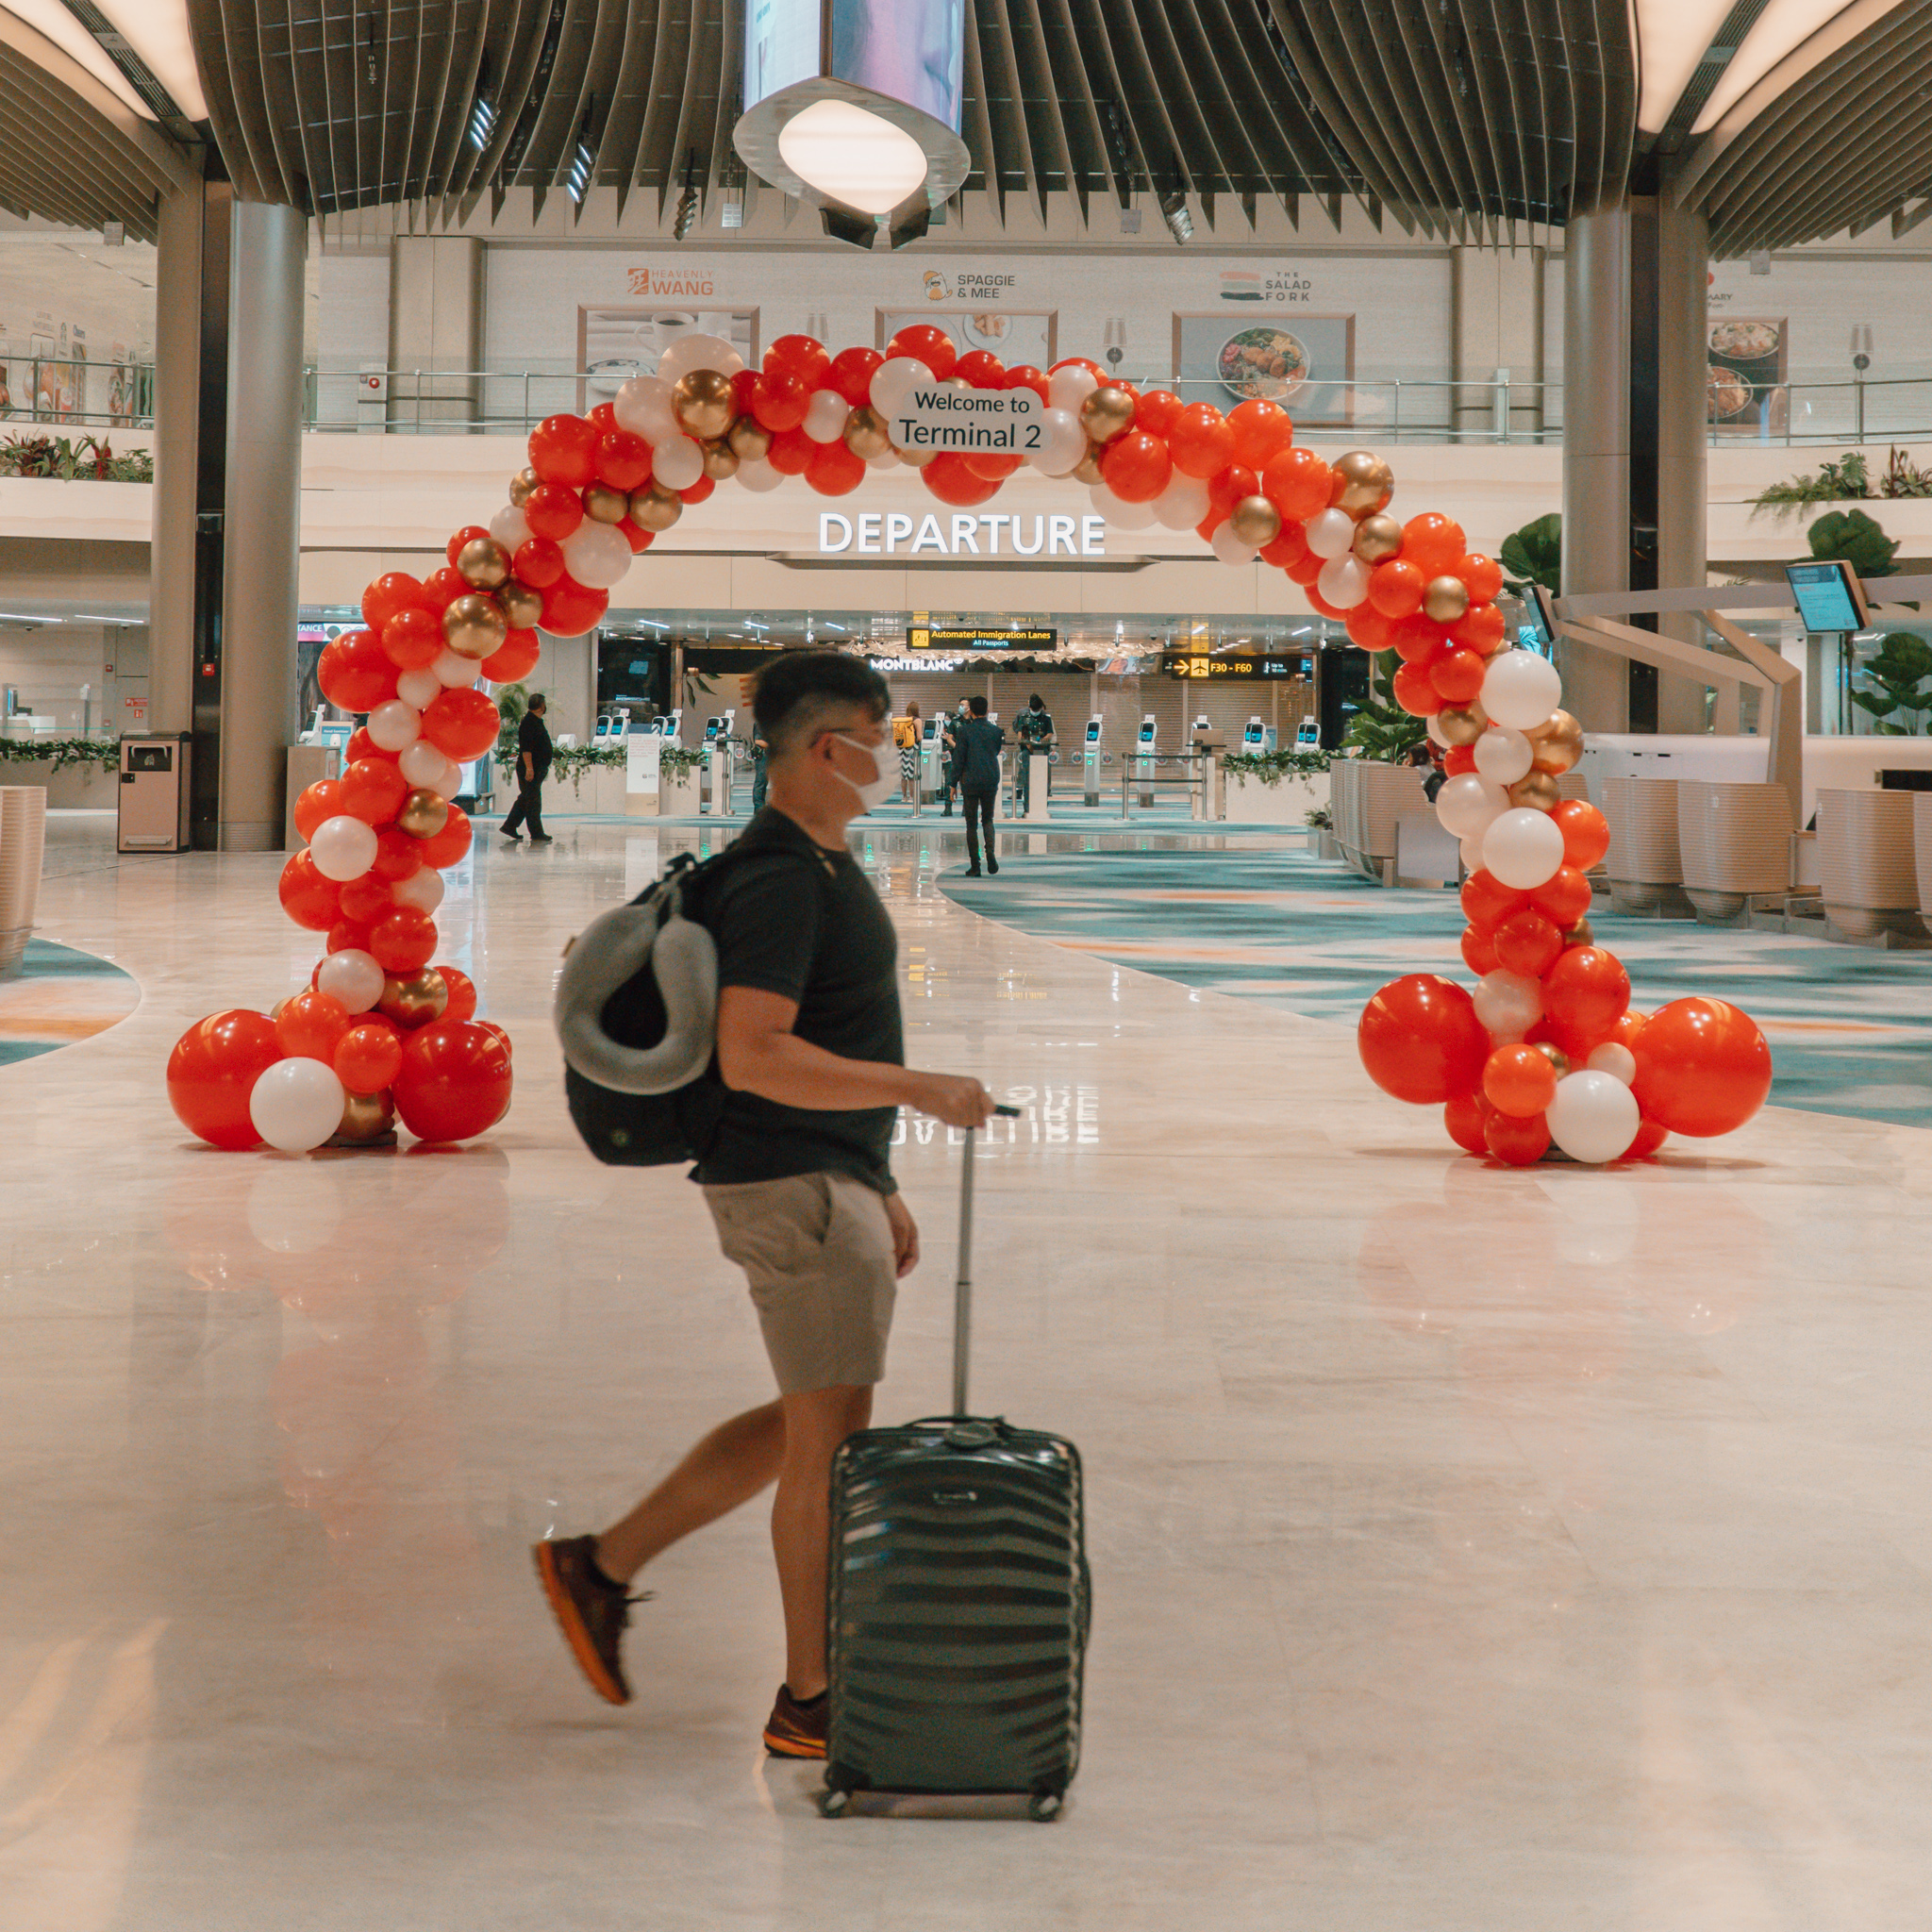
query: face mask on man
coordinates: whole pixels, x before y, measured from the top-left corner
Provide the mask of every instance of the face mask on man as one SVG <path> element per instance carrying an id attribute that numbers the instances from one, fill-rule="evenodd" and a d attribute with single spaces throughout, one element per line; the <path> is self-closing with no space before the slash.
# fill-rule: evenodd
<path id="1" fill-rule="evenodd" d="M 873 760 L 874 774 L 869 781 L 856 782 L 839 771 L 838 775 L 858 794 L 864 810 L 871 811 L 895 794 L 899 784 L 898 774 L 886 758 L 885 748 L 873 746 L 841 734 L 833 734 L 839 741 Z"/>

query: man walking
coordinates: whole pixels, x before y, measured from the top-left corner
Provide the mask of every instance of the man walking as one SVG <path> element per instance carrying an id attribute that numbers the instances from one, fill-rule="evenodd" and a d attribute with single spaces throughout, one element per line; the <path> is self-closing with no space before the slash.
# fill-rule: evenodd
<path id="1" fill-rule="evenodd" d="M 527 823 L 532 844 L 553 842 L 544 831 L 541 817 L 541 787 L 552 762 L 552 743 L 545 722 L 546 699 L 542 692 L 530 695 L 524 716 L 519 724 L 516 767 L 519 788 L 516 803 L 501 825 L 501 835 L 513 843 L 520 840 L 519 827 Z"/>
<path id="2" fill-rule="evenodd" d="M 1000 753 L 1005 743 L 1004 732 L 988 719 L 988 699 L 977 694 L 969 700 L 969 716 L 958 724 L 956 734 L 955 774 L 959 789 L 965 821 L 969 864 L 966 876 L 981 875 L 980 830 L 984 826 L 987 871 L 995 874 L 1000 871 L 993 844 L 992 820 L 1001 779 Z"/>
<path id="3" fill-rule="evenodd" d="M 847 823 L 892 795 L 899 785 L 884 681 L 860 660 L 836 652 L 795 652 L 781 657 L 759 678 L 754 708 L 758 734 L 769 745 L 770 806 L 752 822 L 697 908 L 718 951 L 717 1068 L 725 1091 L 721 1124 L 696 1168 L 724 1254 L 745 1271 L 779 1396 L 712 1429 L 627 1516 L 599 1535 L 543 1541 L 534 1552 L 543 1587 L 577 1663 L 607 1701 L 630 1700 L 620 1655 L 632 1578 L 665 1549 L 777 1482 L 771 1526 L 786 1627 L 787 1668 L 763 1736 L 769 1753 L 800 1758 L 824 1756 L 827 1674 L 825 1634 L 829 1469 L 838 1445 L 871 1421 L 873 1388 L 882 1377 L 897 1282 L 918 1263 L 920 1238 L 887 1164 L 898 1108 L 908 1105 L 958 1127 L 984 1124 L 994 1104 L 978 1080 L 905 1067 L 893 924 L 845 843 Z"/>

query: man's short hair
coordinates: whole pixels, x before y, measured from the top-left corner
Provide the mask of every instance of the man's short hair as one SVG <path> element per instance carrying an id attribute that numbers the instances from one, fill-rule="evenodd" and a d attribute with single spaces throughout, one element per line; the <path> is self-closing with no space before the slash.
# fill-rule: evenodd
<path id="1" fill-rule="evenodd" d="M 969 709 L 974 718 L 985 718 L 988 714 L 989 707 L 987 698 L 983 695 L 974 695 L 968 699 Z"/>
<path id="2" fill-rule="evenodd" d="M 1029 696 L 1029 707 L 1033 708 L 1043 708 L 1043 701 L 1040 693 L 1036 691 Z"/>
<path id="3" fill-rule="evenodd" d="M 857 708 L 875 721 L 883 720 L 890 710 L 890 692 L 884 678 L 859 658 L 837 651 L 795 651 L 783 654 L 759 674 L 754 702 L 754 720 L 774 758 L 816 734 L 832 715 Z"/>
<path id="4" fill-rule="evenodd" d="M 526 702 L 526 709 L 541 711 L 545 710 L 547 702 L 544 694 L 540 692 L 530 694 Z"/>

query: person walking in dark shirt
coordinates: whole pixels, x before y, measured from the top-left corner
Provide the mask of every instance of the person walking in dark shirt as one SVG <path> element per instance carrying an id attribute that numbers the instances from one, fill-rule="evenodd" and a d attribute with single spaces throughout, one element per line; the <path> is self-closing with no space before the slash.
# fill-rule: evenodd
<path id="1" fill-rule="evenodd" d="M 980 832 L 984 826 L 987 871 L 997 874 L 999 868 L 993 843 L 992 820 L 1001 779 L 1000 754 L 1005 742 L 1004 732 L 988 719 L 988 702 L 983 695 L 969 699 L 970 715 L 956 727 L 954 776 L 960 792 L 966 828 L 969 865 L 966 876 L 981 875 Z"/>
<path id="2" fill-rule="evenodd" d="M 541 692 L 532 694 L 519 726 L 516 768 L 519 787 L 517 801 L 499 830 L 511 842 L 519 841 L 521 826 L 527 824 L 532 844 L 553 842 L 543 828 L 541 815 L 541 788 L 553 760 L 552 741 L 544 721 L 546 699 Z"/>

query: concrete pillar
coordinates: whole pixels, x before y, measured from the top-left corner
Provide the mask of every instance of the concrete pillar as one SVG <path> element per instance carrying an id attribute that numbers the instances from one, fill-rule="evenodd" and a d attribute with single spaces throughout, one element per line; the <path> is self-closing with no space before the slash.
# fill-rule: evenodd
<path id="1" fill-rule="evenodd" d="M 1472 441 L 1494 441 L 1500 425 L 1513 438 L 1531 440 L 1541 430 L 1544 361 L 1544 250 L 1536 247 L 1514 250 L 1464 246 L 1452 250 L 1452 375 L 1455 380 L 1487 387 L 1454 391 L 1454 429 Z M 1508 391 L 1507 417 L 1502 416 L 1494 383 L 1506 374 L 1513 387 Z"/>
<path id="2" fill-rule="evenodd" d="M 481 382 L 467 373 L 480 370 L 483 350 L 484 282 L 482 243 L 472 237 L 396 237 L 391 245 L 390 361 L 391 372 L 389 422 L 441 433 L 475 432 L 481 411 Z M 418 376 L 417 371 L 445 372 Z"/>
<path id="3" fill-rule="evenodd" d="M 1657 575 L 1660 586 L 1699 587 L 1707 581 L 1707 341 L 1708 226 L 1706 217 L 1660 204 L 1657 214 Z M 1704 731 L 1707 687 L 1691 679 L 1661 672 L 1657 690 L 1657 729 L 1665 733 Z M 1705 647 L 1713 643 L 1695 616 L 1673 615 L 1658 620 L 1662 633 Z M 1719 695 L 1735 701 L 1738 686 L 1719 686 Z"/>
<path id="4" fill-rule="evenodd" d="M 223 630 L 220 848 L 234 851 L 275 850 L 283 844 L 286 749 L 294 736 L 293 690 L 300 521 L 300 438 L 307 219 L 293 208 L 239 202 L 233 211 L 227 475 Z"/>

